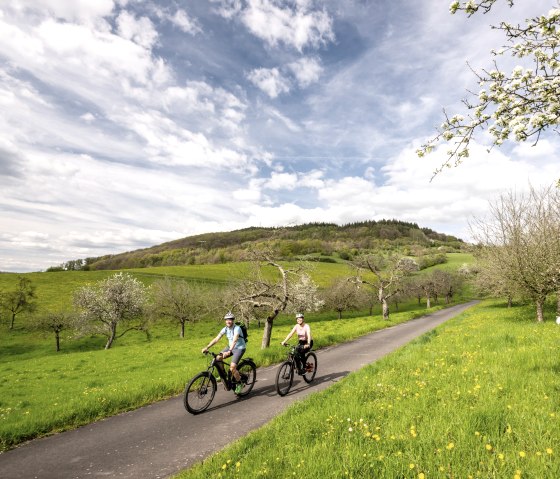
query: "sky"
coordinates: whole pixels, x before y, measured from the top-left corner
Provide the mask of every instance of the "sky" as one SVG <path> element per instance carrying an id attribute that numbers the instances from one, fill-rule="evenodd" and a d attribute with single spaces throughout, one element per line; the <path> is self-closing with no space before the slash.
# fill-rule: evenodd
<path id="1" fill-rule="evenodd" d="M 421 159 L 414 151 L 434 134 L 444 118 L 442 112 L 463 113 L 462 98 L 479 89 L 471 69 L 492 68 L 491 51 L 505 44 L 502 34 L 489 26 L 502 20 L 521 21 L 554 8 L 555 0 L 520 2 L 511 8 L 499 0 L 488 15 L 450 15 L 448 0 L 125 0 L 0 0 L 0 271 L 18 272 L 41 271 L 69 260 L 129 251 L 200 233 L 228 231 L 254 226 L 290 226 L 310 222 L 348 223 L 365 220 L 397 219 L 469 240 L 469 220 L 485 216 L 489 203 L 505 192 L 552 184 L 559 175 L 558 134 L 543 135 L 538 144 L 505 145 L 488 153 L 489 136 L 478 134 L 467 161 L 432 178 L 433 171 L 445 161 L 446 146 Z M 500 58 L 501 66 L 514 67 L 507 58 Z"/>

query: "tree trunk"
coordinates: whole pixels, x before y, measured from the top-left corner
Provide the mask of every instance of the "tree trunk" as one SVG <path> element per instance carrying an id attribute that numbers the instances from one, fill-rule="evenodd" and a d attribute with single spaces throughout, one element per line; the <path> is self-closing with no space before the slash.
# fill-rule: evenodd
<path id="1" fill-rule="evenodd" d="M 14 328 L 14 324 L 16 316 L 16 313 L 12 313 L 12 315 L 10 325 L 10 329 L 13 329 Z"/>
<path id="2" fill-rule="evenodd" d="M 60 336 L 58 331 L 55 332 L 56 344 L 56 351 L 59 352 L 60 350 Z"/>
<path id="3" fill-rule="evenodd" d="M 507 301 L 507 307 L 510 308 L 512 307 L 513 301 L 511 296 L 508 296 Z"/>
<path id="4" fill-rule="evenodd" d="M 181 324 L 180 334 L 180 338 L 184 338 L 185 334 L 185 321 L 181 321 L 180 326 Z"/>
<path id="5" fill-rule="evenodd" d="M 338 310 L 338 318 L 339 320 L 342 319 L 342 310 Z"/>
<path id="6" fill-rule="evenodd" d="M 537 316 L 537 322 L 543 322 L 544 318 L 543 317 L 543 301 L 540 299 L 539 298 L 536 302 Z"/>
<path id="7" fill-rule="evenodd" d="M 431 306 L 431 299 L 429 295 L 427 295 L 426 298 L 427 304 L 426 302 L 426 307 L 428 310 Z"/>
<path id="8" fill-rule="evenodd" d="M 268 316 L 266 320 L 263 332 L 263 336 L 261 345 L 261 349 L 265 349 L 269 347 L 270 345 L 271 334 L 273 326 L 273 322 L 275 318 L 278 314 L 277 310 L 272 316 Z"/>
<path id="9" fill-rule="evenodd" d="M 557 310 L 556 308 L 557 317 L 560 317 L 560 289 L 557 294 Z"/>
<path id="10" fill-rule="evenodd" d="M 111 324 L 111 329 L 109 337 L 104 349 L 106 350 L 110 349 L 114 340 L 116 336 L 116 324 Z"/>
<path id="11" fill-rule="evenodd" d="M 383 318 L 384 320 L 388 320 L 389 318 L 389 305 L 385 297 L 382 300 L 382 304 Z"/>

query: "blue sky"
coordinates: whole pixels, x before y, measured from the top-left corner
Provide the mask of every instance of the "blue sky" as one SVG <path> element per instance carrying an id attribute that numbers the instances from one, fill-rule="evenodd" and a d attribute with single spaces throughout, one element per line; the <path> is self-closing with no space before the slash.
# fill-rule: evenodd
<path id="1" fill-rule="evenodd" d="M 194 234 L 256 226 L 294 225 L 312 221 L 344 223 L 370 219 L 396 218 L 467 239 L 469 218 L 484 216 L 489 201 L 507 190 L 550 184 L 558 175 L 558 134 L 545 135 L 535 147 L 524 143 L 487 152 L 488 137 L 479 134 L 468 161 L 431 179 L 433 170 L 445 160 L 445 147 L 422 160 L 414 152 L 441 125 L 443 107 L 453 113 L 462 111 L 460 99 L 478 86 L 466 63 L 478 69 L 491 66 L 490 50 L 504 44 L 500 34 L 488 27 L 503 19 L 518 21 L 548 11 L 554 2 L 537 0 L 508 8 L 504 0 L 487 15 L 449 15 L 449 1 L 359 0 L 190 0 L 179 1 L 111 0 L 11 0 L 0 6 L 0 271 L 36 271 L 73 259 L 137 249 Z"/>

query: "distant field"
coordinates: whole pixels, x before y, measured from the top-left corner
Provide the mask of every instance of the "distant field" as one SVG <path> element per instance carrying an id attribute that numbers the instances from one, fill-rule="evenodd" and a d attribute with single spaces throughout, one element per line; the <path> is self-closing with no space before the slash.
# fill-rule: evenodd
<path id="1" fill-rule="evenodd" d="M 244 262 L 236 263 L 142 268 L 126 270 L 147 285 L 166 276 L 182 278 L 189 281 L 199 282 L 209 285 L 222 286 L 246 276 L 251 264 Z M 41 304 L 41 308 L 46 310 L 59 307 L 71 303 L 73 292 L 80 287 L 88 283 L 93 283 L 112 275 L 116 271 L 102 271 L 82 271 L 30 273 L 23 274 L 30 279 L 36 287 L 36 291 Z M 351 276 L 354 272 L 346 263 L 336 263 L 309 262 L 309 273 L 320 288 L 326 288 L 335 278 Z M 432 267 L 437 269 L 456 270 L 464 263 L 472 263 L 473 259 L 472 255 L 464 253 L 448 253 L 448 263 Z M 18 274 L 14 273 L 1 273 L 0 278 L 0 291 L 12 288 L 16 281 Z M 286 267 L 297 266 L 293 263 L 283 263 Z M 271 266 L 268 270 L 273 275 L 274 271 Z M 430 271 L 433 268 L 427 268 L 423 273 Z"/>

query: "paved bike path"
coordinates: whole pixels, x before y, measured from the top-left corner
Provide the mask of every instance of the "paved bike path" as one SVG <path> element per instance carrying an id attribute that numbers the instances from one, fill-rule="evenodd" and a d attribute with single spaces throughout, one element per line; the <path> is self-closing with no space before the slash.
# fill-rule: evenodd
<path id="1" fill-rule="evenodd" d="M 308 385 L 297 375 L 288 396 L 278 397 L 275 388 L 277 366 L 257 369 L 257 381 L 251 394 L 242 399 L 237 399 L 232 392 L 226 392 L 220 383 L 213 403 L 205 413 L 194 416 L 185 411 L 181 395 L 133 411 L 117 415 L 74 430 L 31 441 L 13 450 L 0 454 L 0 478 L 5 479 L 74 479 L 98 477 L 139 478 L 164 478 L 192 465 L 254 429 L 260 427 L 282 411 L 294 401 L 325 388 L 352 372 L 382 357 L 475 304 L 472 302 L 451 307 L 362 337 L 347 343 L 318 350 L 318 371 L 314 381 Z"/>

